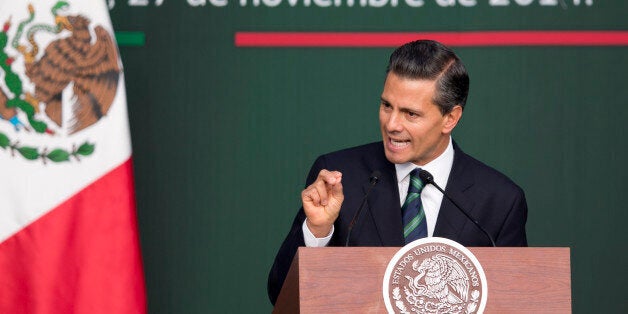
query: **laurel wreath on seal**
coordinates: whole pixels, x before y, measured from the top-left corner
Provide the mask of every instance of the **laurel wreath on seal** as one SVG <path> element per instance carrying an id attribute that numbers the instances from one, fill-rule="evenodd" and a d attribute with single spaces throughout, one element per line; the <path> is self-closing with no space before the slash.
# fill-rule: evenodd
<path id="1" fill-rule="evenodd" d="M 402 296 L 401 296 L 399 287 L 395 287 L 393 290 L 393 298 L 395 301 L 395 306 L 401 311 L 398 313 L 406 314 L 410 314 L 405 306 L 404 302 L 402 300 Z M 471 294 L 471 303 L 467 304 L 466 314 L 474 313 L 477 309 L 477 305 L 479 301 L 480 291 L 474 289 Z"/>
<path id="2" fill-rule="evenodd" d="M 46 164 L 48 159 L 49 160 L 56 163 L 70 161 L 70 157 L 74 157 L 78 161 L 80 161 L 80 156 L 90 156 L 94 151 L 95 145 L 88 142 L 83 143 L 77 147 L 73 145 L 71 150 L 68 150 L 57 148 L 50 150 L 46 147 L 40 148 L 29 146 L 20 146 L 19 141 L 12 143 L 8 136 L 0 132 L 0 147 L 6 150 L 10 150 L 13 157 L 16 152 L 26 159 L 30 160 L 34 160 L 41 158 L 43 163 Z"/>
<path id="3" fill-rule="evenodd" d="M 402 312 L 399 313 L 406 314 L 410 314 L 404 304 L 401 300 L 400 290 L 399 287 L 395 287 L 393 290 L 393 299 L 396 300 L 395 303 L 396 307 Z"/>
<path id="4" fill-rule="evenodd" d="M 478 290 L 474 290 L 471 294 L 471 299 L 472 303 L 469 303 L 467 307 L 467 313 L 469 314 L 475 312 L 477 308 L 477 304 L 479 300 L 480 293 Z"/>

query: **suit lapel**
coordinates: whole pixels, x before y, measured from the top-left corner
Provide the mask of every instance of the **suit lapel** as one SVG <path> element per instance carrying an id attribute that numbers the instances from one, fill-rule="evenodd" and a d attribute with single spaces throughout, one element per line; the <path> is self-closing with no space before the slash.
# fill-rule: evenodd
<path id="1" fill-rule="evenodd" d="M 375 225 L 380 242 L 382 246 L 404 246 L 403 231 L 400 202 L 395 166 L 385 158 L 382 144 L 373 153 L 364 157 L 365 166 L 369 169 L 369 174 L 378 169 L 382 174 L 380 179 L 369 195 L 367 202 L 368 212 Z M 473 168 L 468 166 L 469 158 L 454 142 L 454 160 L 446 189 L 447 193 L 465 210 L 472 214 L 475 204 L 471 192 L 474 183 Z M 461 233 L 467 223 L 471 223 L 451 202 L 443 198 L 433 236 L 444 237 L 459 242 L 465 243 L 461 237 Z M 368 179 L 362 186 L 365 194 L 369 187 Z"/>
<path id="2" fill-rule="evenodd" d="M 471 195 L 468 195 L 470 189 L 474 184 L 474 179 L 472 169 L 467 166 L 468 158 L 454 142 L 454 160 L 446 188 L 445 189 L 449 196 L 453 199 L 465 210 L 469 213 L 473 212 L 475 204 Z M 471 223 L 447 198 L 443 197 L 443 199 L 435 227 L 434 236 L 443 237 L 459 242 L 464 242 L 461 238 L 461 232 L 467 223 Z"/>
<path id="3" fill-rule="evenodd" d="M 395 166 L 384 157 L 383 144 L 373 154 L 365 157 L 365 163 L 371 172 L 377 170 L 382 174 L 380 179 L 371 192 L 368 197 L 368 210 L 375 225 L 381 246 L 403 246 L 404 242 L 402 233 L 401 210 L 399 203 L 399 194 Z M 368 189 L 370 184 L 365 183 L 363 187 L 365 193 Z"/>

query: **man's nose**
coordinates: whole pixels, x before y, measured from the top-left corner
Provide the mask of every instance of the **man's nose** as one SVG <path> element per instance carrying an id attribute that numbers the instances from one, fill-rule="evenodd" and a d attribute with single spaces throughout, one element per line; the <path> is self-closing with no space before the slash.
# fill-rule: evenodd
<path id="1" fill-rule="evenodd" d="M 387 121 L 386 122 L 386 130 L 389 132 L 401 131 L 402 127 L 401 118 L 402 118 L 401 114 L 400 114 L 396 112 L 392 112 L 388 117 Z"/>

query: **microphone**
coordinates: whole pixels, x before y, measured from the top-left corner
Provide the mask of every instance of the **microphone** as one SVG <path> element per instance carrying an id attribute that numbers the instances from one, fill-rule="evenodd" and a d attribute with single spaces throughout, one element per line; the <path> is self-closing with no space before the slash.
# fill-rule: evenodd
<path id="1" fill-rule="evenodd" d="M 370 185 L 368 189 L 363 198 L 362 202 L 360 206 L 354 215 L 348 227 L 348 232 L 345 244 L 345 248 L 349 246 L 349 241 L 351 233 L 355 224 L 359 217 L 359 216 L 365 205 L 369 194 L 379 180 L 381 175 L 381 171 L 376 170 L 371 173 L 369 179 Z"/>
<path id="2" fill-rule="evenodd" d="M 432 175 L 427 171 L 423 169 L 419 169 L 419 175 L 420 179 L 426 184 L 431 184 L 435 187 L 450 201 L 454 204 L 456 208 L 460 211 L 471 221 L 475 224 L 477 228 L 481 230 L 487 237 L 490 241 L 493 247 L 496 247 L 495 241 L 489 233 L 479 224 L 477 220 L 472 217 L 464 210 L 450 197 L 448 195 L 442 188 L 435 183 Z"/>

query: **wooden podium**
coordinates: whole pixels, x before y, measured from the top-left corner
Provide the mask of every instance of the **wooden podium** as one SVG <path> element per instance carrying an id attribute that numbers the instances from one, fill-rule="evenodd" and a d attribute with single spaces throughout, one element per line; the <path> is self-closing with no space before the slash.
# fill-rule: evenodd
<path id="1" fill-rule="evenodd" d="M 341 247 L 309 248 L 301 247 L 297 252 L 275 306 L 273 313 L 387 313 L 382 294 L 384 274 L 389 261 L 400 248 L 394 247 Z M 571 313 L 570 248 L 478 248 L 467 248 L 477 257 L 485 272 L 488 284 L 488 299 L 484 313 Z"/>

